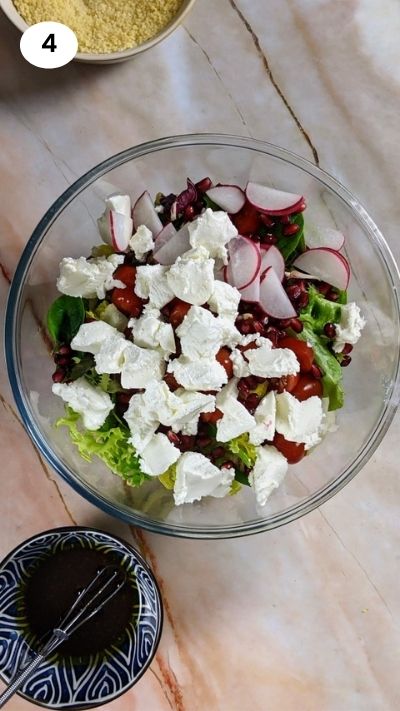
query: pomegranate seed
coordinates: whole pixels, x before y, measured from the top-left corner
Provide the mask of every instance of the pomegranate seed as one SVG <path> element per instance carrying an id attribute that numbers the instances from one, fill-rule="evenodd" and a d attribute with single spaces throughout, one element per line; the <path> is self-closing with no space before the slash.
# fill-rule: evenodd
<path id="1" fill-rule="evenodd" d="M 212 451 L 211 456 L 213 459 L 217 459 L 225 454 L 225 451 L 223 447 L 217 447 Z"/>
<path id="2" fill-rule="evenodd" d="M 286 224 L 284 225 L 290 224 L 290 219 L 288 215 L 284 215 L 280 217 L 281 224 Z"/>
<path id="3" fill-rule="evenodd" d="M 253 413 L 256 409 L 260 401 L 260 397 L 255 393 L 251 393 L 246 400 L 244 404 L 245 404 L 246 409 L 253 414 Z"/>
<path id="4" fill-rule="evenodd" d="M 325 282 L 320 282 L 318 286 L 318 289 L 320 293 L 324 296 L 329 292 L 331 288 L 330 285 Z"/>
<path id="5" fill-rule="evenodd" d="M 64 367 L 69 365 L 71 359 L 65 356 L 61 356 L 58 354 L 56 354 L 54 359 L 56 364 L 57 364 Z"/>
<path id="6" fill-rule="evenodd" d="M 341 354 L 347 355 L 351 353 L 353 349 L 353 345 L 349 344 L 351 343 L 346 343 L 343 348 L 341 352 L 343 353 Z"/>
<path id="7" fill-rule="evenodd" d="M 209 177 L 205 177 L 196 183 L 195 184 L 196 189 L 200 192 L 204 193 L 212 187 L 212 182 L 210 178 Z"/>
<path id="8" fill-rule="evenodd" d="M 245 378 L 242 379 L 242 382 L 247 386 L 248 390 L 251 390 L 256 388 L 259 381 L 259 379 L 255 376 L 250 375 Z"/>
<path id="9" fill-rule="evenodd" d="M 283 235 L 286 236 L 290 236 L 294 235 L 298 232 L 300 228 L 298 224 L 294 223 L 293 224 L 289 224 L 283 228 Z"/>
<path id="10" fill-rule="evenodd" d="M 286 292 L 288 296 L 291 300 L 296 300 L 301 296 L 302 292 L 302 291 L 301 287 L 297 284 L 287 287 Z"/>
<path id="11" fill-rule="evenodd" d="M 240 379 L 237 386 L 239 392 L 242 397 L 243 398 L 247 398 L 250 393 L 250 389 L 248 385 L 245 381 L 245 379 Z"/>
<path id="12" fill-rule="evenodd" d="M 313 377 L 318 380 L 322 378 L 322 372 L 321 370 L 316 364 L 312 364 L 310 371 Z"/>
<path id="13" fill-rule="evenodd" d="M 279 330 L 273 326 L 268 326 L 265 330 L 265 334 L 268 339 L 272 341 L 273 345 L 276 347 L 279 336 Z"/>
<path id="14" fill-rule="evenodd" d="M 262 323 L 259 321 L 254 321 L 253 324 L 253 328 L 254 332 L 260 333 L 263 331 L 264 327 L 263 323 Z"/>
<path id="15" fill-rule="evenodd" d="M 331 289 L 327 294 L 326 297 L 328 300 L 336 302 L 338 300 L 339 296 L 337 292 Z"/>
<path id="16" fill-rule="evenodd" d="M 208 437 L 198 437 L 197 440 L 197 445 L 202 448 L 208 447 L 210 445 L 212 440 Z"/>
<path id="17" fill-rule="evenodd" d="M 65 371 L 61 368 L 57 368 L 52 375 L 52 379 L 54 383 L 58 383 L 62 382 L 65 376 Z"/>
<path id="18" fill-rule="evenodd" d="M 188 221 L 194 220 L 193 219 L 195 215 L 195 211 L 193 206 L 190 205 L 185 209 L 184 214 L 184 218 Z"/>
<path id="19" fill-rule="evenodd" d="M 192 449 L 194 444 L 195 439 L 194 436 L 190 435 L 181 435 L 180 440 L 180 447 L 185 451 Z"/>
<path id="20" fill-rule="evenodd" d="M 352 359 L 351 356 L 347 355 L 344 355 L 340 363 L 341 367 L 346 367 L 350 364 Z"/>
<path id="21" fill-rule="evenodd" d="M 64 345 L 60 347 L 58 351 L 58 354 L 62 356 L 66 356 L 70 355 L 72 351 L 69 345 Z"/>
<path id="22" fill-rule="evenodd" d="M 221 465 L 221 469 L 230 469 L 235 468 L 235 466 L 233 462 L 229 460 L 228 460 Z"/>
<path id="23" fill-rule="evenodd" d="M 299 309 L 305 308 L 307 306 L 309 301 L 309 297 L 307 293 L 306 292 L 302 292 L 300 295 L 300 296 L 297 301 L 297 305 Z"/>
<path id="24" fill-rule="evenodd" d="M 303 324 L 301 320 L 297 318 L 292 318 L 291 321 L 290 327 L 297 333 L 301 333 L 303 330 Z"/>
<path id="25" fill-rule="evenodd" d="M 336 333 L 336 327 L 334 323 L 330 322 L 329 322 L 325 324 L 324 329 L 324 333 L 328 338 L 332 339 L 335 337 Z"/>
<path id="26" fill-rule="evenodd" d="M 275 221 L 268 215 L 264 214 L 260 214 L 260 219 L 263 224 L 268 227 L 272 227 L 275 225 Z"/>
<path id="27" fill-rule="evenodd" d="M 175 445 L 179 445 L 181 442 L 181 440 L 178 434 L 173 432 L 174 431 L 170 430 L 167 432 L 167 436 L 170 442 Z"/>

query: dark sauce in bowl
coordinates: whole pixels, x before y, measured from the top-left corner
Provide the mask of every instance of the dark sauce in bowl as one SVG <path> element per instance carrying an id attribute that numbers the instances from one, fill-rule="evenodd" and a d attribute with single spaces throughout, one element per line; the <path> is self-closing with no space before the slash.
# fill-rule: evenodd
<path id="1" fill-rule="evenodd" d="M 29 628 L 35 639 L 33 646 L 37 648 L 41 638 L 58 625 L 80 591 L 92 581 L 98 571 L 106 566 L 113 565 L 123 568 L 121 560 L 111 552 L 87 547 L 76 547 L 57 551 L 41 560 L 27 579 L 24 591 L 24 602 L 25 614 Z M 86 657 L 90 655 L 104 652 L 112 645 L 121 641 L 128 627 L 134 623 L 139 598 L 134 578 L 127 573 L 126 581 L 113 599 L 106 604 L 103 609 L 81 627 L 65 642 L 57 650 L 58 657 Z"/>

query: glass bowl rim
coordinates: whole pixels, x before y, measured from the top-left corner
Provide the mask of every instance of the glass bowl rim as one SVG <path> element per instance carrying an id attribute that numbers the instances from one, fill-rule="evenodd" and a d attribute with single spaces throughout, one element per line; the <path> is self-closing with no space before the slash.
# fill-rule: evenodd
<path id="1" fill-rule="evenodd" d="M 12 392 L 24 426 L 36 446 L 53 468 L 76 491 L 90 502 L 109 514 L 130 524 L 156 533 L 178 537 L 202 539 L 232 538 L 271 530 L 295 520 L 312 511 L 327 501 L 351 481 L 367 462 L 382 440 L 392 421 L 399 403 L 400 384 L 399 380 L 400 362 L 400 350 L 397 354 L 392 383 L 386 394 L 385 406 L 364 448 L 346 469 L 333 481 L 322 487 L 303 501 L 264 519 L 255 519 L 242 524 L 226 525 L 188 526 L 152 521 L 111 502 L 82 482 L 78 481 L 71 470 L 63 464 L 42 436 L 31 415 L 24 392 L 20 387 L 17 330 L 21 294 L 27 272 L 38 248 L 51 226 L 67 206 L 85 189 L 108 172 L 132 160 L 154 153 L 170 149 L 195 146 L 203 146 L 251 150 L 257 153 L 268 155 L 307 173 L 334 193 L 346 206 L 377 248 L 393 291 L 397 326 L 400 321 L 400 274 L 392 253 L 382 233 L 356 197 L 335 178 L 315 164 L 289 150 L 262 140 L 229 134 L 217 133 L 195 133 L 169 136 L 142 143 L 122 151 L 101 162 L 81 176 L 56 199 L 38 223 L 21 254 L 11 285 L 7 302 L 5 322 L 5 358 Z"/>

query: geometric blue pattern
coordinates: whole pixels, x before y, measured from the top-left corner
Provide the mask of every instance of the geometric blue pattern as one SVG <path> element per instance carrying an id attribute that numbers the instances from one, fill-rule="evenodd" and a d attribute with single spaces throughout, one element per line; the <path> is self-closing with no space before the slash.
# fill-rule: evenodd
<path id="1" fill-rule="evenodd" d="M 118 643 L 111 646 L 101 653 L 86 658 L 83 663 L 78 659 L 69 658 L 57 659 L 56 654 L 43 662 L 18 692 L 34 703 L 53 709 L 86 709 L 111 701 L 135 684 L 150 664 L 159 643 L 163 619 L 162 607 L 159 590 L 153 575 L 146 563 L 136 550 L 123 540 L 103 532 L 88 528 L 66 527 L 45 532 L 25 541 L 7 556 L 0 565 L 0 676 L 7 684 L 15 675 L 16 670 L 28 662 L 32 654 L 30 645 L 32 641 L 22 607 L 24 581 L 32 564 L 50 550 L 54 552 L 75 546 L 94 547 L 98 550 L 108 551 L 120 558 L 127 573 L 135 578 L 138 591 L 138 606 L 134 620 Z"/>

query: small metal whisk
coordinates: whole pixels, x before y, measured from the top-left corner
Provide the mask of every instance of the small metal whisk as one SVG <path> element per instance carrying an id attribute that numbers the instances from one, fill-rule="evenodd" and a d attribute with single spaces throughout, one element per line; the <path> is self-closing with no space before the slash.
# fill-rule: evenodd
<path id="1" fill-rule="evenodd" d="M 74 602 L 62 619 L 57 627 L 53 629 L 50 639 L 42 646 L 28 666 L 19 673 L 0 696 L 0 708 L 2 708 L 15 693 L 27 680 L 40 664 L 78 629 L 98 613 L 118 592 L 126 582 L 126 577 L 122 570 L 114 566 L 106 566 L 98 572 L 94 578 L 83 590 L 79 592 Z"/>

